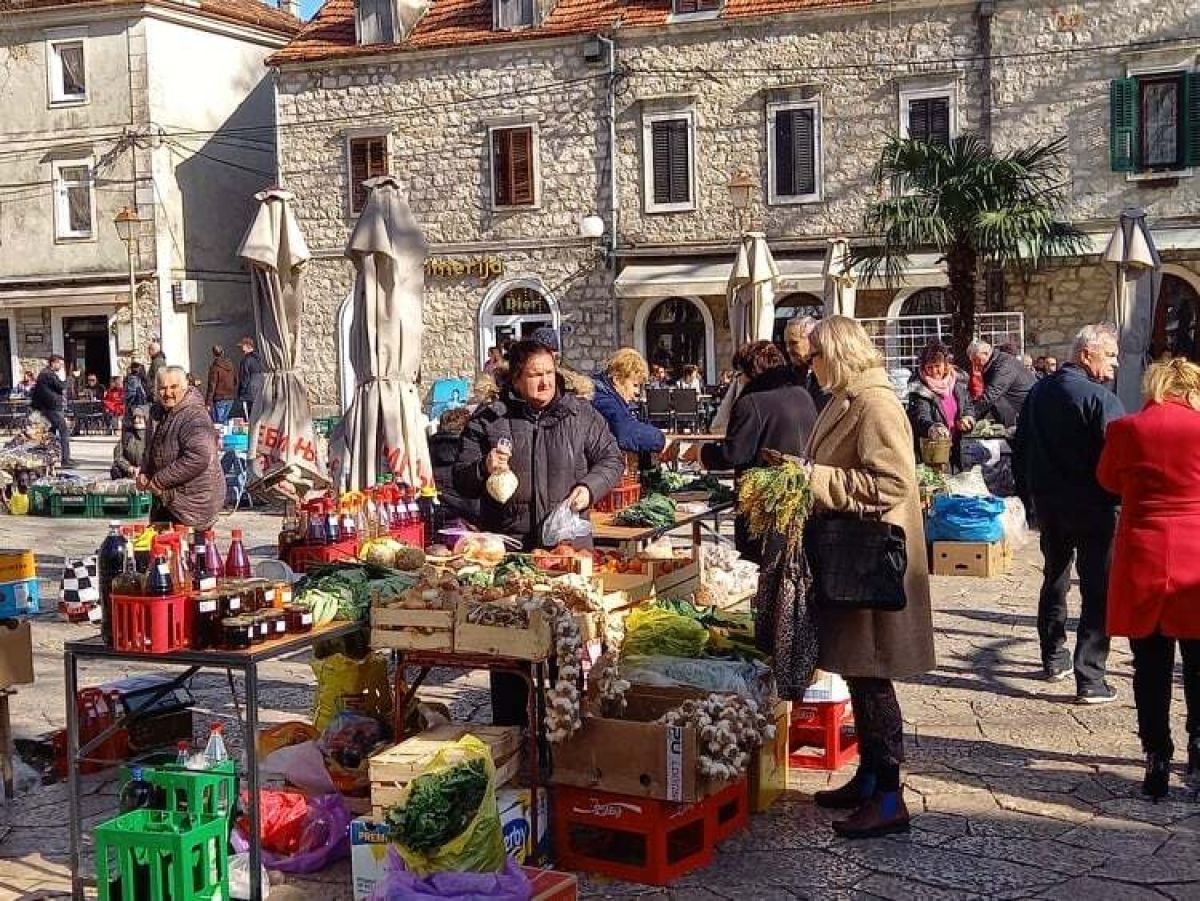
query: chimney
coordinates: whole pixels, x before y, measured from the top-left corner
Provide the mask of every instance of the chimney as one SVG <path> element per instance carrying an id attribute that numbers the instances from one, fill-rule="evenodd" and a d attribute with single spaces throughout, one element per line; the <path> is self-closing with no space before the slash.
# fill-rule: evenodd
<path id="1" fill-rule="evenodd" d="M 300 9 L 299 0 L 278 0 L 278 6 L 279 10 L 297 19 L 300 19 Z"/>

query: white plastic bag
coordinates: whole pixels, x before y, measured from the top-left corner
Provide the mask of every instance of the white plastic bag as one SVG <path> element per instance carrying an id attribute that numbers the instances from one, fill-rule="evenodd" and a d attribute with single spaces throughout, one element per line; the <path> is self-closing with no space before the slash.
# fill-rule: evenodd
<path id="1" fill-rule="evenodd" d="M 278 775 L 284 778 L 288 784 L 295 786 L 308 795 L 317 795 L 330 793 L 336 790 L 325 764 L 323 755 L 315 742 L 308 741 L 276 750 L 262 761 L 262 769 L 264 773 Z"/>
<path id="2" fill-rule="evenodd" d="M 948 494 L 967 497 L 986 497 L 990 494 L 983 476 L 982 469 L 977 465 L 969 469 L 947 478 Z"/>
<path id="3" fill-rule="evenodd" d="M 589 537 L 592 533 L 592 527 L 590 522 L 571 510 L 569 501 L 563 501 L 547 518 L 543 524 L 542 535 L 543 544 L 547 547 L 553 547 L 563 542 L 570 542 L 580 538 Z"/>
<path id="4" fill-rule="evenodd" d="M 251 896 L 250 889 L 250 880 L 249 851 L 229 855 L 229 890 L 230 898 L 240 901 L 249 901 Z M 264 900 L 269 897 L 270 889 L 270 882 L 266 868 L 260 865 L 261 873 L 261 896 Z"/>
<path id="5" fill-rule="evenodd" d="M 1027 524 L 1027 515 L 1022 501 L 1016 497 L 1005 497 L 1005 504 L 1006 509 L 1002 517 L 1002 523 L 1006 541 L 1011 549 L 1019 548 L 1029 540 L 1029 530 Z"/>

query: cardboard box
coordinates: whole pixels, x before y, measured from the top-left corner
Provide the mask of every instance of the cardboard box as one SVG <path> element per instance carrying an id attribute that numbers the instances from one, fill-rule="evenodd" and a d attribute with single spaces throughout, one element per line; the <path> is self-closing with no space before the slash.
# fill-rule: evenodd
<path id="1" fill-rule="evenodd" d="M 26 579 L 0 583 L 0 618 L 34 615 L 40 612 L 40 586 L 37 578 Z"/>
<path id="2" fill-rule="evenodd" d="M 0 583 L 37 579 L 36 559 L 32 550 L 24 550 L 0 549 Z"/>
<path id="3" fill-rule="evenodd" d="M 774 801 L 787 790 L 789 758 L 790 701 L 777 701 L 773 709 L 773 719 L 775 726 L 774 742 L 754 752 L 749 769 L 749 788 L 750 810 L 756 814 L 767 810 Z"/>
<path id="4" fill-rule="evenodd" d="M 531 791 L 527 788 L 502 788 L 497 791 L 497 800 L 506 854 L 520 865 L 534 858 L 536 853 L 546 850 L 549 819 L 549 792 L 544 787 L 538 794 L 538 835 L 535 843 L 532 833 L 532 817 Z"/>
<path id="5" fill-rule="evenodd" d="M 0 624 L 0 689 L 6 689 L 14 685 L 30 684 L 34 682 L 34 675 L 31 632 L 31 624 L 27 621 L 21 621 L 11 628 L 6 624 Z"/>
<path id="6" fill-rule="evenodd" d="M 935 541 L 933 545 L 933 575 L 989 577 L 1001 575 L 1008 571 L 1011 561 L 1011 556 L 1006 542 L 1001 541 L 989 543 L 974 542 Z"/>
<path id="7" fill-rule="evenodd" d="M 846 700 L 850 698 L 848 687 L 844 680 L 841 676 L 818 669 L 814 674 L 813 681 L 806 690 L 802 700 L 806 703 L 840 701 Z"/>
<path id="8" fill-rule="evenodd" d="M 384 878 L 389 845 L 387 828 L 382 824 L 374 822 L 364 816 L 351 821 L 350 828 L 353 901 L 364 901 L 373 893 L 377 883 Z"/>

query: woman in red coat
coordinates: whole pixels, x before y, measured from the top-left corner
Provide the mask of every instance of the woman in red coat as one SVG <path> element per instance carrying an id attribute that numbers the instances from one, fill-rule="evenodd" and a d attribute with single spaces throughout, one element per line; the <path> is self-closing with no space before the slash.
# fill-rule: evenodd
<path id="1" fill-rule="evenodd" d="M 1181 649 L 1189 742 L 1186 783 L 1200 789 L 1200 455 L 1193 452 L 1200 443 L 1200 366 L 1181 358 L 1153 365 L 1145 377 L 1146 406 L 1138 413 L 1110 423 L 1096 474 L 1102 486 L 1121 497 L 1121 510 L 1110 576 L 1107 617 L 1109 635 L 1129 637 L 1134 660 L 1134 691 L 1140 736 L 1147 759 L 1143 792 L 1156 800 L 1167 794 L 1172 747 L 1169 718 L 1176 641 Z"/>

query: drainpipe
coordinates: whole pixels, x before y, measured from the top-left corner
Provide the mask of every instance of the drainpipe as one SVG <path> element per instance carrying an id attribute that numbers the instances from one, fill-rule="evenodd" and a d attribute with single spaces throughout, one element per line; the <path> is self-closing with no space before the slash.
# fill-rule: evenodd
<path id="1" fill-rule="evenodd" d="M 607 50 L 608 75 L 607 97 L 608 103 L 609 204 L 609 235 L 605 251 L 606 268 L 615 269 L 618 244 L 619 198 L 617 179 L 616 93 L 617 77 L 615 58 L 615 42 L 612 38 L 597 34 L 597 38 Z M 613 295 L 614 350 L 622 345 L 622 310 L 620 301 Z"/>
<path id="2" fill-rule="evenodd" d="M 992 32 L 992 23 L 995 10 L 995 0 L 981 0 L 978 9 L 978 31 L 982 64 L 980 76 L 982 83 L 981 87 L 980 134 L 986 145 L 992 148 L 993 116 L 992 55 L 993 51 Z"/>

